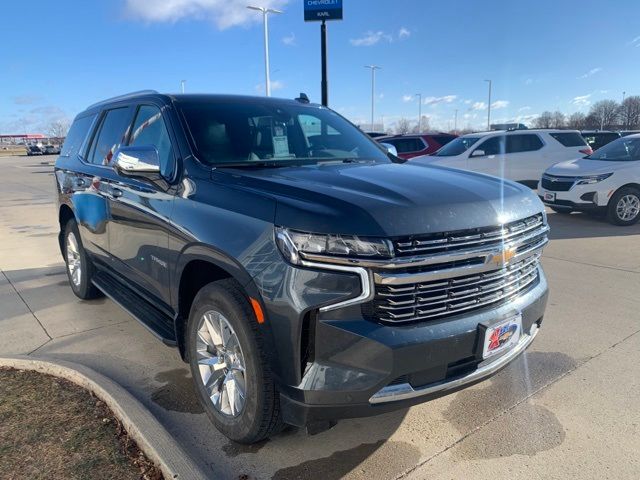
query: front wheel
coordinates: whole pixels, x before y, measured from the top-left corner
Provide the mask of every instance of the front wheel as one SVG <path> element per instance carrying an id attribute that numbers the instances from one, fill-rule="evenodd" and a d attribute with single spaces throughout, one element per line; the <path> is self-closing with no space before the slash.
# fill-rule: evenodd
<path id="1" fill-rule="evenodd" d="M 187 343 L 189 363 L 199 399 L 207 414 L 219 431 L 232 440 L 242 443 L 254 443 L 266 438 L 279 430 L 282 424 L 279 406 L 279 394 L 271 373 L 266 353 L 255 316 L 239 284 L 230 278 L 211 283 L 202 288 L 194 300 L 189 317 L 187 331 Z"/>
<path id="2" fill-rule="evenodd" d="M 623 226 L 627 226 L 635 224 L 640 218 L 640 191 L 632 187 L 624 187 L 615 192 L 609 202 L 607 210 L 607 219 L 613 224 Z"/>

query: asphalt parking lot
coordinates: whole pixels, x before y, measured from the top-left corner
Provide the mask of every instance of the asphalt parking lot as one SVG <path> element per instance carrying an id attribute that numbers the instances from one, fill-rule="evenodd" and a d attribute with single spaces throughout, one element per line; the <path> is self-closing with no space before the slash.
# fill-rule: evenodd
<path id="1" fill-rule="evenodd" d="M 543 262 L 550 286 L 550 301 L 540 334 L 528 352 L 496 376 L 469 389 L 410 409 L 372 418 L 343 421 L 330 430 L 311 437 L 301 430 L 291 429 L 263 443 L 249 447 L 231 443 L 212 427 L 195 399 L 187 366 L 181 362 L 177 351 L 164 346 L 109 299 L 81 302 L 71 293 L 57 244 L 57 213 L 54 206 L 52 166 L 55 157 L 22 157 L 0 157 L 2 176 L 0 202 L 0 355 L 17 353 L 54 357 L 84 364 L 117 381 L 144 403 L 176 438 L 182 446 L 216 478 L 302 479 L 365 478 L 587 478 L 640 479 L 640 229 L 640 225 L 623 228 L 578 213 L 568 216 L 549 213 L 552 241 L 545 251 Z"/>

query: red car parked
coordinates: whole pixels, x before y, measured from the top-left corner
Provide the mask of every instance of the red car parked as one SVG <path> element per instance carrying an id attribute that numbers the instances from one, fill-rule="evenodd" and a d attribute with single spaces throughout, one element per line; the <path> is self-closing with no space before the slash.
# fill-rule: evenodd
<path id="1" fill-rule="evenodd" d="M 448 143 L 457 137 L 457 135 L 441 133 L 427 133 L 423 134 L 414 134 L 396 135 L 380 137 L 374 139 L 381 143 L 387 143 L 393 145 L 396 149 L 400 158 L 407 159 L 422 155 L 430 154 L 435 152 Z"/>

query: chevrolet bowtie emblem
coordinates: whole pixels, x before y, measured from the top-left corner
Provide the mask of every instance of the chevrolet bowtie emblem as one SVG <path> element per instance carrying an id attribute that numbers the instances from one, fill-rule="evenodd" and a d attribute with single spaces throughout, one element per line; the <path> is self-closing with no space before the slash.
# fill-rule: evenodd
<path id="1" fill-rule="evenodd" d="M 505 266 L 509 261 L 515 257 L 516 251 L 512 249 L 506 249 L 499 252 L 489 255 L 487 259 L 486 263 L 492 263 L 499 267 Z"/>

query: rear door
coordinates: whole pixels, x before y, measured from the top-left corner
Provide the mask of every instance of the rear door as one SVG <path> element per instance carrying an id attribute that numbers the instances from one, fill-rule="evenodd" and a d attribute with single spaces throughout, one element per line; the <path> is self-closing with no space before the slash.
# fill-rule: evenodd
<path id="1" fill-rule="evenodd" d="M 112 181 L 116 174 L 109 165 L 113 154 L 125 138 L 132 111 L 128 106 L 106 109 L 102 112 L 86 153 L 82 157 L 82 171 L 74 180 L 77 190 L 72 199 L 83 244 L 94 256 L 104 262 L 109 264 L 109 239 L 110 219 L 109 200 L 112 194 Z"/>
<path id="2" fill-rule="evenodd" d="M 522 134 L 514 134 L 506 136 L 506 160 L 505 164 L 506 174 L 506 178 L 520 182 L 533 187 L 537 184 L 542 174 L 550 164 L 549 157 L 549 152 L 544 150 L 545 145 L 537 133 L 524 133 Z"/>
<path id="3" fill-rule="evenodd" d="M 413 157 L 425 154 L 427 149 L 427 144 L 421 137 L 400 137 L 380 141 L 391 144 L 395 146 L 399 157 L 405 159 L 413 158 Z"/>
<path id="4" fill-rule="evenodd" d="M 164 304 L 165 310 L 170 305 L 169 278 L 169 267 L 173 260 L 168 249 L 170 220 L 174 197 L 171 183 L 176 174 L 175 142 L 169 122 L 164 113 L 166 107 L 159 104 L 147 103 L 137 105 L 129 139 L 127 144 L 133 146 L 152 146 L 157 150 L 160 160 L 161 176 L 156 179 L 135 178 L 117 174 L 113 186 L 113 194 L 109 200 L 111 219 L 109 234 L 110 252 L 114 259 L 114 267 L 122 276 L 138 285 L 154 300 L 158 300 Z"/>

